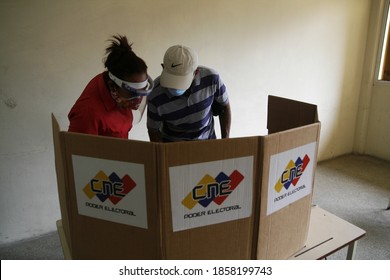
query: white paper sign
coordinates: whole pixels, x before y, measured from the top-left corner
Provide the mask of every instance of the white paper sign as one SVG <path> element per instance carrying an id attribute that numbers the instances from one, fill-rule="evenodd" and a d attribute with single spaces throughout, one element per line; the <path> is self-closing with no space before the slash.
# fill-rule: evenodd
<path id="1" fill-rule="evenodd" d="M 251 216 L 253 194 L 253 156 L 244 157 L 217 161 L 171 167 L 169 168 L 170 190 L 172 212 L 173 232 L 178 231 L 246 218 Z"/>
<path id="2" fill-rule="evenodd" d="M 302 146 L 277 154 L 271 156 L 270 163 L 268 193 L 267 216 L 298 200 L 308 195 L 312 192 L 312 187 L 314 172 L 314 165 L 316 158 L 316 151 L 317 143 L 313 142 L 306 145 Z"/>
<path id="3" fill-rule="evenodd" d="M 102 159 L 76 155 L 72 155 L 73 168 L 78 210 L 78 214 L 100 219 L 133 226 L 147 229 L 147 215 L 144 165 L 140 164 Z"/>

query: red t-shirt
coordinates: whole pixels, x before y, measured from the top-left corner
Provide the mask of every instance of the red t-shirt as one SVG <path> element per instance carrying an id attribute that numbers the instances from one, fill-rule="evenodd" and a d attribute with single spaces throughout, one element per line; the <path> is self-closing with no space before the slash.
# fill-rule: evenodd
<path id="1" fill-rule="evenodd" d="M 120 108 L 111 96 L 109 91 L 104 81 L 103 72 L 92 79 L 86 87 L 70 111 L 68 115 L 70 123 L 68 131 L 82 133 L 115 137 L 128 139 L 128 132 L 132 129 L 133 115 L 131 109 Z"/>

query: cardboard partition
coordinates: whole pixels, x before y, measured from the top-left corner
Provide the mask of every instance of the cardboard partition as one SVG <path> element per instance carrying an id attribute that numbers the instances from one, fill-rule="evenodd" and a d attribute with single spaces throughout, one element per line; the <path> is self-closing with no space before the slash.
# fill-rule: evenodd
<path id="1" fill-rule="evenodd" d="M 273 96 L 268 97 L 267 125 L 268 133 L 270 134 L 287 130 L 319 122 L 318 117 L 317 106 L 312 104 L 301 102 L 296 101 L 284 98 Z"/>
<path id="2" fill-rule="evenodd" d="M 258 137 L 247 137 L 249 138 L 174 143 L 161 146 L 160 163 L 161 170 L 167 170 L 162 177 L 162 187 L 161 206 L 163 221 L 164 259 L 253 259 L 253 227 L 254 223 L 256 186 L 255 175 L 257 168 Z"/>
<path id="3" fill-rule="evenodd" d="M 69 199 L 69 195 L 68 193 L 69 189 L 69 185 L 67 181 L 67 172 L 65 164 L 64 155 L 65 155 L 63 139 L 63 135 L 60 131 L 60 127 L 56 119 L 53 114 L 51 115 L 52 121 L 53 138 L 55 161 L 55 165 L 57 181 L 57 186 L 60 204 L 60 209 L 62 220 L 62 226 L 67 244 L 71 247 L 70 230 L 70 222 L 68 214 L 70 210 Z"/>
<path id="4" fill-rule="evenodd" d="M 304 246 L 307 238 L 314 184 L 314 177 L 317 159 L 318 140 L 320 128 L 320 123 L 313 124 L 269 135 L 263 138 L 263 151 L 261 172 L 262 176 L 261 184 L 258 243 L 257 248 L 257 259 L 286 259 Z"/>
<path id="5" fill-rule="evenodd" d="M 161 259 L 160 243 L 160 216 L 157 195 L 157 172 L 155 144 L 146 142 L 130 141 L 121 139 L 65 132 L 60 132 L 53 136 L 64 141 L 55 141 L 56 156 L 61 153 L 56 169 L 63 167 L 66 174 L 65 180 L 61 177 L 57 177 L 59 189 L 61 209 L 65 209 L 66 215 L 61 218 L 67 217 L 69 221 L 68 229 L 63 223 L 65 234 L 73 259 Z"/>
<path id="6" fill-rule="evenodd" d="M 306 239 L 309 220 L 320 125 L 316 118 L 316 106 L 270 96 L 268 127 L 275 132 L 267 136 L 247 137 L 230 139 L 171 143 L 153 143 L 59 131 L 58 123 L 52 116 L 58 187 L 64 231 L 73 259 L 284 259 L 302 248 Z M 297 117 L 293 114 L 288 117 L 288 130 L 279 131 L 284 125 L 277 124 L 288 108 L 298 108 Z"/>
<path id="7" fill-rule="evenodd" d="M 270 135 L 262 137 L 261 149 L 262 153 L 261 160 L 260 204 L 258 234 L 256 259 L 285 259 L 304 247 L 307 237 L 314 184 L 314 178 L 317 161 L 317 156 L 320 133 L 320 125 L 318 118 L 317 106 L 310 104 L 269 95 L 267 126 Z"/>

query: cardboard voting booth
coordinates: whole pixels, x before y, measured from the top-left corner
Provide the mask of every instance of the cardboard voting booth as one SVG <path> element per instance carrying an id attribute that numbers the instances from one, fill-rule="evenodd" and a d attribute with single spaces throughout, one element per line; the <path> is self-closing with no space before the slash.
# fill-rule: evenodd
<path id="1" fill-rule="evenodd" d="M 304 246 L 308 230 L 320 128 L 316 105 L 270 96 L 268 102 L 268 125 L 269 135 L 216 140 L 169 143 L 156 143 L 89 135 L 61 131 L 56 119 L 52 116 L 56 168 L 63 229 L 72 259 L 285 259 Z"/>

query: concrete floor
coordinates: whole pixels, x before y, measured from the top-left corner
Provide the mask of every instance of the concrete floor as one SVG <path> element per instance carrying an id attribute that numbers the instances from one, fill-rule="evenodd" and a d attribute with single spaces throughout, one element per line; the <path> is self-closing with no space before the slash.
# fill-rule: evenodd
<path id="1" fill-rule="evenodd" d="M 390 210 L 385 210 L 389 207 L 390 191 L 390 162 L 383 161 L 378 159 L 366 156 L 348 155 L 331 160 L 319 163 L 316 175 L 313 202 L 322 208 L 363 229 L 368 233 L 358 242 L 355 259 L 366 260 L 390 260 Z M 342 259 L 346 254 L 346 249 L 333 255 L 328 259 Z"/>

